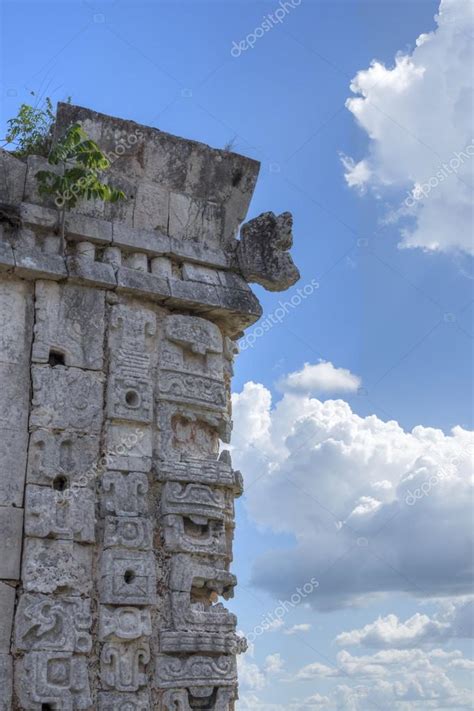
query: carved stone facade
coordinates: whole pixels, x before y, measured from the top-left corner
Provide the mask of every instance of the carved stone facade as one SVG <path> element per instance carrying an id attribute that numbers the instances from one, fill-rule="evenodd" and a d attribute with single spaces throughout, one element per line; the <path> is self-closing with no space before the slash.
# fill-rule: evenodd
<path id="1" fill-rule="evenodd" d="M 105 152 L 114 154 L 109 179 L 126 191 L 128 201 L 112 205 L 84 203 L 67 215 L 65 237 L 60 237 L 55 203 L 38 198 L 35 176 L 45 160 L 31 155 L 25 162 L 1 151 L 0 194 L 0 531 L 3 548 L 0 563 L 0 711 L 88 710 L 117 711 L 233 711 L 237 695 L 236 655 L 246 650 L 246 641 L 236 633 L 237 618 L 220 602 L 232 598 L 237 581 L 231 571 L 235 499 L 243 493 L 242 479 L 222 445 L 229 442 L 231 430 L 230 383 L 237 339 L 262 313 L 246 279 L 274 288 L 289 286 L 299 277 L 289 255 L 291 221 L 286 213 L 278 219 L 270 213 L 244 226 L 242 243 L 236 238 L 255 185 L 259 165 L 250 159 L 67 104 L 58 106 L 56 135 L 78 120 Z M 115 151 L 127 139 L 127 152 Z"/>

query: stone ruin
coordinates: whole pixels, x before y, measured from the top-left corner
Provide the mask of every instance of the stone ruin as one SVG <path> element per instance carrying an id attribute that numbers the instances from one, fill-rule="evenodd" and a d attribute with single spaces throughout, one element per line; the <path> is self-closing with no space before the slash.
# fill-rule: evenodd
<path id="1" fill-rule="evenodd" d="M 274 291 L 289 288 L 300 276 L 291 259 L 291 215 L 266 213 L 242 226 L 260 168 L 254 160 L 79 107 L 59 103 L 54 137 L 78 120 L 112 161 L 107 180 L 124 190 L 128 200 L 113 204 L 89 200 L 67 213 L 64 238 L 58 228 L 58 211 L 53 199 L 39 197 L 35 174 L 47 166 L 45 158 L 32 155 L 23 161 L 2 150 L 0 170 L 0 709 L 53 710 L 97 709 L 101 711 L 198 710 L 232 711 L 237 697 L 236 654 L 245 650 L 246 641 L 236 634 L 236 618 L 220 601 L 232 597 L 237 578 L 230 571 L 234 525 L 234 499 L 242 494 L 242 475 L 233 469 L 229 452 L 219 446 L 230 441 L 230 385 L 237 338 L 261 316 L 261 306 L 247 284 L 254 281 Z"/>

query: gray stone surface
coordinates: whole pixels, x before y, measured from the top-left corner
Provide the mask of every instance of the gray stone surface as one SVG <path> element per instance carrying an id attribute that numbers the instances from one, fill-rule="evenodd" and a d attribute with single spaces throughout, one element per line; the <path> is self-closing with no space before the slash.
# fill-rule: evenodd
<path id="1" fill-rule="evenodd" d="M 95 543 L 95 495 L 90 489 L 82 488 L 70 491 L 70 495 L 66 496 L 60 491 L 47 487 L 29 484 L 26 488 L 25 509 L 25 535 L 34 537 L 45 538 L 69 539 L 84 543 Z"/>
<path id="2" fill-rule="evenodd" d="M 99 461 L 100 445 L 99 436 L 90 434 L 67 431 L 51 431 L 45 428 L 40 428 L 32 432 L 29 440 L 27 478 L 29 483 L 62 488 L 63 483 L 69 488 L 80 486 L 95 486 L 96 480 L 101 473 L 101 466 L 105 466 L 101 458 Z"/>
<path id="3" fill-rule="evenodd" d="M 20 599 L 15 620 L 15 646 L 17 650 L 28 651 L 38 650 L 89 653 L 92 648 L 92 638 L 91 634 L 92 618 L 90 600 L 78 597 L 56 596 L 37 594 L 23 594 Z"/>
<path id="4" fill-rule="evenodd" d="M 147 690 L 135 693 L 105 692 L 100 692 L 98 696 L 98 711 L 151 711 L 150 699 Z M 178 711 L 176 708 L 172 711 Z"/>
<path id="5" fill-rule="evenodd" d="M 153 528 L 152 523 L 149 519 L 138 516 L 107 516 L 105 523 L 103 544 L 104 542 L 104 548 L 115 547 L 120 547 L 143 550 L 151 550 L 153 541 Z"/>
<path id="6" fill-rule="evenodd" d="M 92 547 L 79 544 L 71 541 L 29 538 L 25 540 L 22 570 L 22 577 L 24 589 L 29 592 L 51 593 L 58 592 L 74 595 L 88 594 L 92 586 Z"/>
<path id="7" fill-rule="evenodd" d="M 102 410 L 104 376 L 100 373 L 73 368 L 69 368 L 59 365 L 55 367 L 38 365 L 32 366 L 33 396 L 30 424 L 35 427 L 51 427 L 57 429 L 79 431 L 89 433 L 98 432 L 101 427 L 103 415 Z"/>
<path id="8" fill-rule="evenodd" d="M 20 574 L 23 522 L 23 509 L 8 506 L 0 506 L 0 537 L 2 554 L 0 558 L 0 580 L 19 580 Z"/>
<path id="9" fill-rule="evenodd" d="M 9 204 L 16 204 L 22 201 L 25 180 L 26 176 L 26 163 L 2 148 L 0 150 L 0 201 Z"/>
<path id="10" fill-rule="evenodd" d="M 149 609 L 130 606 L 122 606 L 116 607 L 101 605 L 99 609 L 99 638 L 101 642 L 110 639 L 115 639 L 124 641 L 128 641 L 151 636 L 152 632 L 151 614 Z"/>
<path id="11" fill-rule="evenodd" d="M 104 515 L 112 514 L 118 517 L 131 517 L 146 514 L 148 510 L 148 502 L 147 498 L 148 486 L 148 480 L 144 473 L 138 472 L 123 473 L 121 472 L 106 472 L 101 479 L 101 507 Z"/>
<path id="12" fill-rule="evenodd" d="M 0 581 L 0 655 L 10 653 L 10 644 L 13 622 L 15 603 L 16 590 L 13 585 L 9 585 Z"/>
<path id="13" fill-rule="evenodd" d="M 23 493 L 27 458 L 28 436 L 25 423 L 24 427 L 15 429 L 11 429 L 6 427 L 0 427 L 0 505 L 13 505 L 17 507 L 22 506 L 23 500 Z"/>
<path id="14" fill-rule="evenodd" d="M 47 363 L 51 353 L 63 356 L 64 365 L 87 369 L 102 369 L 103 359 L 105 316 L 105 298 L 103 292 L 85 287 L 37 280 L 35 292 L 35 306 L 36 310 L 35 333 L 33 345 L 32 360 L 39 363 Z"/>
<path id="15" fill-rule="evenodd" d="M 131 605 L 150 605 L 156 603 L 156 577 L 155 560 L 152 553 L 123 550 L 110 549 L 103 552 L 101 561 L 100 598 L 104 604 Z"/>
<path id="16" fill-rule="evenodd" d="M 88 709 L 92 706 L 87 667 L 87 657 L 59 651 L 34 651 L 27 654 L 16 662 L 15 677 L 15 687 L 22 709 L 29 711 L 41 711 L 47 704 L 58 711 L 72 711 L 76 709 Z"/>
<path id="17" fill-rule="evenodd" d="M 102 648 L 100 662 L 100 677 L 103 687 L 121 692 L 132 692 L 146 686 L 148 682 L 146 668 L 151 659 L 149 642 L 141 640 L 134 640 L 125 642 L 118 641 L 106 642 Z"/>
<path id="18" fill-rule="evenodd" d="M 234 657 L 225 655 L 219 656 L 193 655 L 184 658 L 170 655 L 158 655 L 156 667 L 156 681 L 159 688 L 199 687 L 232 686 L 236 683 L 236 661 Z"/>
<path id="19" fill-rule="evenodd" d="M 0 653 L 0 711 L 11 711 L 12 707 L 13 675 L 13 665 L 11 656 L 6 654 Z"/>

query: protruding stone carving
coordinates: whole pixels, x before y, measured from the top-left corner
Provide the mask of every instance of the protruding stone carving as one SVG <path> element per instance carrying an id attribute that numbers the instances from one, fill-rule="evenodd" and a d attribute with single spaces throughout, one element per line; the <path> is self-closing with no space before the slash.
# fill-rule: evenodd
<path id="1" fill-rule="evenodd" d="M 233 633 L 211 631 L 202 629 L 201 631 L 179 631 L 166 630 L 160 633 L 160 651 L 171 654 L 194 653 L 225 654 L 235 655 L 246 651 L 247 647 L 246 640 Z"/>
<path id="2" fill-rule="evenodd" d="M 147 512 L 147 500 L 146 496 L 148 489 L 148 482 L 147 478 L 143 473 L 137 472 L 131 472 L 127 474 L 119 472 L 106 472 L 103 476 L 101 482 L 102 492 L 102 508 L 105 514 L 113 514 L 117 516 L 137 516 Z"/>
<path id="3" fill-rule="evenodd" d="M 214 687 L 193 687 L 189 689 L 171 690 L 165 692 L 162 702 L 161 711 L 191 711 L 198 708 L 205 709 L 212 711 L 230 711 L 234 708 L 233 703 L 237 697 L 236 688 Z"/>
<path id="4" fill-rule="evenodd" d="M 105 299 L 102 291 L 85 287 L 38 280 L 35 291 L 36 300 L 35 305 L 36 311 L 35 334 L 32 356 L 34 362 L 47 363 L 50 357 L 63 356 L 64 365 L 88 369 L 101 369 L 103 364 Z"/>
<path id="5" fill-rule="evenodd" d="M 157 659 L 156 670 L 156 680 L 159 688 L 204 687 L 232 686 L 236 684 L 236 662 L 235 657 L 222 655 L 218 656 L 193 655 L 185 658 L 175 656 L 159 655 Z"/>
<path id="6" fill-rule="evenodd" d="M 243 489 L 243 480 L 240 472 L 232 469 L 230 455 L 227 451 L 223 451 L 218 459 L 202 459 L 194 458 L 183 455 L 180 461 L 167 460 L 158 462 L 156 466 L 158 479 L 162 481 L 188 482 L 201 483 L 207 485 L 230 489 L 236 497 L 241 496 Z"/>
<path id="7" fill-rule="evenodd" d="M 228 549 L 224 519 L 223 515 L 219 516 L 209 517 L 192 515 L 171 515 L 163 516 L 161 520 L 167 551 L 181 553 L 204 554 L 225 557 L 228 553 Z"/>
<path id="8" fill-rule="evenodd" d="M 161 502 L 161 510 L 163 515 L 172 514 L 193 515 L 198 516 L 211 517 L 216 514 L 219 516 L 224 512 L 226 505 L 226 499 L 224 491 L 216 488 L 212 488 L 201 484 L 192 483 L 166 482 L 163 487 Z"/>
<path id="9" fill-rule="evenodd" d="M 89 653 L 92 647 L 92 640 L 90 632 L 92 621 L 90 605 L 90 600 L 86 599 L 70 597 L 62 597 L 34 594 L 25 594 L 20 599 L 16 615 L 15 628 L 15 645 L 18 650 L 51 650 L 68 652 Z"/>
<path id="10" fill-rule="evenodd" d="M 28 485 L 26 489 L 25 511 L 25 533 L 30 536 L 43 538 L 48 537 L 63 539 L 72 539 L 84 543 L 93 543 L 95 539 L 95 498 L 93 492 L 87 489 L 73 491 L 70 496 L 64 496 L 62 491 L 42 486 Z M 59 477 L 54 480 L 58 481 Z"/>
<path id="11" fill-rule="evenodd" d="M 150 611 L 146 608 L 140 608 L 129 606 L 113 607 L 101 605 L 99 612 L 99 635 L 101 642 L 111 638 L 116 638 L 119 640 L 128 641 L 137 639 L 143 636 L 150 636 L 152 632 Z"/>
<path id="12" fill-rule="evenodd" d="M 155 560 L 152 553 L 109 549 L 103 552 L 101 564 L 100 598 L 102 603 L 124 605 L 150 605 L 156 602 L 156 581 Z"/>
<path id="13" fill-rule="evenodd" d="M 85 371 L 75 368 L 67 368 L 59 365 L 55 367 L 37 365 L 32 367 L 33 389 L 33 401 L 30 421 L 31 425 L 38 427 L 49 427 L 62 430 L 78 430 L 89 433 L 98 432 L 101 426 L 102 420 L 103 388 L 103 375 L 92 371 Z"/>
<path id="14" fill-rule="evenodd" d="M 22 659 L 17 661 L 15 677 L 15 687 L 22 709 L 29 711 L 40 711 L 48 706 L 56 711 L 75 711 L 75 709 L 88 709 L 92 703 L 89 685 L 87 665 L 87 657 L 64 652 L 57 652 L 34 651 L 29 653 Z"/>
<path id="15" fill-rule="evenodd" d="M 103 687 L 125 692 L 136 691 L 147 684 L 146 666 L 150 660 L 150 650 L 148 642 L 140 641 L 124 642 L 107 642 L 104 646 L 101 653 L 101 679 Z"/>
<path id="16" fill-rule="evenodd" d="M 237 620 L 235 615 L 229 612 L 218 600 L 219 595 L 226 599 L 233 597 L 233 591 L 236 584 L 236 578 L 225 569 L 195 560 L 185 555 L 175 555 L 171 563 L 170 588 L 173 626 L 177 629 L 186 629 L 197 628 L 210 630 L 217 629 L 224 631 L 231 631 L 235 630 Z"/>
<path id="17" fill-rule="evenodd" d="M 293 243 L 292 230 L 292 215 L 287 212 L 277 216 L 272 212 L 266 212 L 244 224 L 241 229 L 241 235 L 236 252 L 239 269 L 247 281 L 260 284 L 270 291 L 284 291 L 296 283 L 300 276 L 299 272 L 293 261 L 289 251 Z"/>

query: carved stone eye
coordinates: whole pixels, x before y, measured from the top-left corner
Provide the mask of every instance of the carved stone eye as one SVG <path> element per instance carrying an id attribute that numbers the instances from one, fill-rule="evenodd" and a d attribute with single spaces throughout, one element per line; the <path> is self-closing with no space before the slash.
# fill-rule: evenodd
<path id="1" fill-rule="evenodd" d="M 125 582 L 125 583 L 130 584 L 134 581 L 135 577 L 135 572 L 132 570 L 126 570 L 123 577 Z"/>

